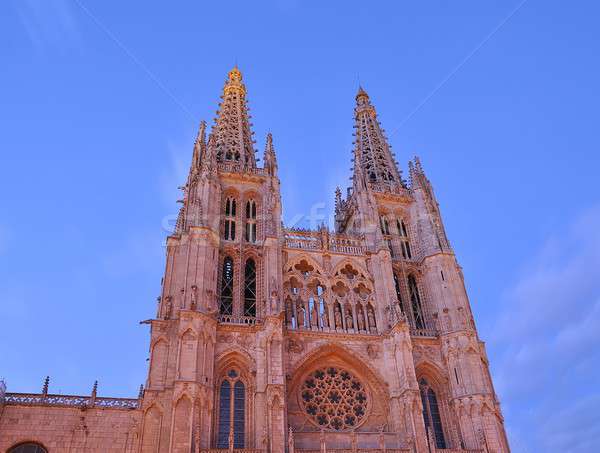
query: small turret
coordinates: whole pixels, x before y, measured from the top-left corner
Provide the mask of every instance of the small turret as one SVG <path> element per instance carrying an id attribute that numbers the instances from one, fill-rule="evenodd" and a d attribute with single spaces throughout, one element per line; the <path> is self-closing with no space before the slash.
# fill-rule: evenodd
<path id="1" fill-rule="evenodd" d="M 263 160 L 264 164 L 264 169 L 269 175 L 274 176 L 277 174 L 277 169 L 278 169 L 276 156 L 273 144 L 272 137 L 272 133 L 267 133 L 266 143 Z"/>

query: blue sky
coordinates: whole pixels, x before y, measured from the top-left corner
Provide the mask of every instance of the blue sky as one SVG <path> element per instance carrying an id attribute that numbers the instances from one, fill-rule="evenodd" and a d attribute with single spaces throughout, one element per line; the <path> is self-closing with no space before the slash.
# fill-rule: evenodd
<path id="1" fill-rule="evenodd" d="M 164 225 L 176 212 L 177 186 L 183 183 L 199 120 L 213 120 L 225 74 L 237 61 L 245 76 L 259 151 L 271 130 L 278 155 L 286 220 L 308 213 L 313 205 L 323 202 L 330 213 L 335 185 L 347 186 L 351 155 L 352 111 L 358 78 L 370 94 L 405 173 L 408 159 L 418 153 L 436 190 L 449 235 L 464 271 L 480 334 L 486 341 L 514 452 L 593 452 L 599 443 L 600 360 L 600 214 L 598 117 L 600 66 L 599 4 L 591 1 L 567 2 L 552 1 L 304 2 L 297 0 L 262 2 L 190 2 L 59 0 L 6 0 L 0 7 L 1 94 L 0 261 L 0 372 L 11 391 L 38 391 L 46 374 L 52 375 L 51 391 L 87 394 L 97 378 L 101 395 L 134 396 L 145 378 L 148 330 L 137 322 L 153 316 L 163 268 Z"/>

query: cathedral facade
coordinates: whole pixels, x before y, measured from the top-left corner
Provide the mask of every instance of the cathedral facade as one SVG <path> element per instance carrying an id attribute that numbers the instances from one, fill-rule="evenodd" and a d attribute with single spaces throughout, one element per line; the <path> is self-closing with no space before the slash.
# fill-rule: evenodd
<path id="1" fill-rule="evenodd" d="M 352 184 L 345 193 L 335 192 L 335 230 L 323 226 L 314 230 L 284 228 L 281 219 L 282 210 L 275 145 L 268 134 L 262 164 L 258 167 L 242 75 L 236 67 L 227 76 L 216 120 L 209 133 L 201 122 L 175 230 L 167 239 L 165 272 L 154 318 L 145 322 L 150 325 L 149 368 L 146 384 L 136 399 L 100 397 L 95 388 L 86 396 L 52 394 L 46 384 L 40 394 L 9 393 L 0 386 L 0 451 L 14 453 L 118 452 L 131 453 L 316 453 L 321 452 L 506 453 L 510 452 L 499 403 L 493 387 L 484 345 L 478 336 L 460 268 L 446 234 L 433 189 L 418 159 L 409 162 L 408 181 L 402 176 L 367 93 L 361 88 L 356 96 Z"/>

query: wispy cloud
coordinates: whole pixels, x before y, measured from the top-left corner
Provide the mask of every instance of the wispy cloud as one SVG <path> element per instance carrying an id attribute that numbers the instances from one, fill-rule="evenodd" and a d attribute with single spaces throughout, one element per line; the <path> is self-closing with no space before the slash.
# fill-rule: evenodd
<path id="1" fill-rule="evenodd" d="M 79 46 L 81 42 L 81 35 L 78 26 L 72 1 L 66 0 L 18 0 L 13 2 L 23 27 L 33 47 L 38 51 L 51 49 L 56 50 L 64 50 Z"/>
<path id="2" fill-rule="evenodd" d="M 175 215 L 179 207 L 175 205 L 176 200 L 181 198 L 183 193 L 177 188 L 185 184 L 189 170 L 192 155 L 193 143 L 189 143 L 185 144 L 181 143 L 169 142 L 168 146 L 169 164 L 159 177 L 160 191 L 163 202 L 168 206 L 172 207 Z"/>
<path id="3" fill-rule="evenodd" d="M 600 400 L 600 390 L 593 384 L 600 382 L 600 310 L 600 207 L 595 207 L 584 214 L 566 229 L 549 238 L 540 252 L 524 270 L 518 284 L 505 295 L 504 316 L 498 320 L 491 346 L 502 351 L 496 369 L 498 391 L 504 397 L 508 427 L 517 443 L 512 447 L 516 453 L 541 451 L 582 453 L 596 451 L 600 440 L 600 426 L 597 422 L 597 410 Z"/>

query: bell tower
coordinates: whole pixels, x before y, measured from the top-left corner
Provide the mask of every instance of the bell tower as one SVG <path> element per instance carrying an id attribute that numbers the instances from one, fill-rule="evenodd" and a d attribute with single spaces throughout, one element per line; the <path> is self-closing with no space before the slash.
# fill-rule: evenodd
<path id="1" fill-rule="evenodd" d="M 281 290 L 281 250 L 278 239 L 281 233 L 281 204 L 276 155 L 271 134 L 266 139 L 263 169 L 257 166 L 245 88 L 240 70 L 236 66 L 228 73 L 215 121 L 207 140 L 205 123 L 201 122 L 193 150 L 189 174 L 185 185 L 175 231 L 167 240 L 166 266 L 156 319 L 151 320 L 150 366 L 143 403 L 144 416 L 141 437 L 141 453 L 160 452 L 183 453 L 209 448 L 257 448 L 267 442 L 277 450 L 284 442 L 282 331 L 281 310 L 277 296 Z M 247 355 L 232 351 L 232 341 L 246 344 Z M 255 410 L 270 406 L 269 418 L 256 415 Z"/>

